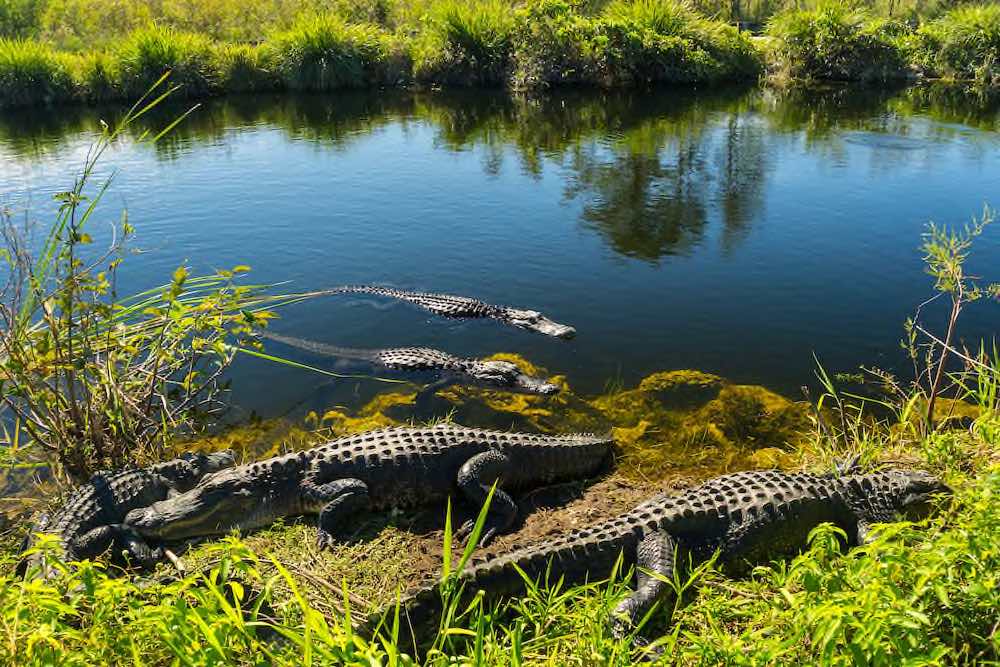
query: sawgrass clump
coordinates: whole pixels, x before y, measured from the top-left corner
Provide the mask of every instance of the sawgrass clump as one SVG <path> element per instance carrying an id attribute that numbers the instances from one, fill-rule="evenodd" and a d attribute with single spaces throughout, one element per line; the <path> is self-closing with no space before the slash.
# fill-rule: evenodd
<path id="1" fill-rule="evenodd" d="M 67 99 L 73 94 L 73 80 L 67 59 L 49 47 L 38 42 L 22 40 L 0 39 L 0 106 L 22 106 L 44 104 Z"/>
<path id="2" fill-rule="evenodd" d="M 792 79 L 854 81 L 881 81 L 904 78 L 909 74 L 908 64 L 903 51 L 905 40 L 911 33 L 910 27 L 902 23 L 886 19 L 872 17 L 868 12 L 845 3 L 826 1 L 813 10 L 792 10 L 778 14 L 767 25 L 767 35 L 771 38 L 770 53 L 770 67 L 779 76 Z"/>
<path id="3" fill-rule="evenodd" d="M 275 73 L 285 87 L 292 90 L 313 91 L 326 91 L 342 88 L 356 88 L 383 83 L 392 83 L 404 68 L 400 66 L 400 56 L 388 33 L 373 24 L 350 24 L 335 15 L 304 17 L 290 29 L 272 36 L 265 47 L 267 55 Z"/>
<path id="4" fill-rule="evenodd" d="M 929 76 L 965 80 L 974 80 L 981 83 L 995 85 L 1000 82 L 1000 5 L 992 3 L 956 7 L 939 18 L 923 25 L 918 29 L 910 47 L 911 57 L 916 66 Z"/>

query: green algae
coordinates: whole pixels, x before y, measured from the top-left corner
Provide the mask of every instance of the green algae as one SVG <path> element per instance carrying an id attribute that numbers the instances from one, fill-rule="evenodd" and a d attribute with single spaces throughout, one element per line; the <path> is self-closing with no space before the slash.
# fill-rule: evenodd
<path id="1" fill-rule="evenodd" d="M 730 384 L 721 377 L 696 370 L 675 370 L 656 372 L 642 379 L 635 388 L 625 388 L 590 397 L 575 393 L 564 376 L 551 376 L 543 369 L 515 354 L 496 354 L 493 358 L 514 362 L 526 373 L 546 377 L 563 389 L 557 396 L 545 397 L 456 386 L 439 393 L 435 404 L 436 412 L 462 424 L 553 433 L 573 431 L 613 432 L 621 453 L 616 464 L 621 475 L 653 480 L 668 471 L 687 467 L 710 468 L 719 472 L 741 468 L 793 466 L 792 453 L 810 426 L 808 405 L 787 399 L 760 386 Z M 410 422 L 417 389 L 381 394 L 357 410 L 333 409 L 322 416 L 322 427 L 331 437 Z"/>

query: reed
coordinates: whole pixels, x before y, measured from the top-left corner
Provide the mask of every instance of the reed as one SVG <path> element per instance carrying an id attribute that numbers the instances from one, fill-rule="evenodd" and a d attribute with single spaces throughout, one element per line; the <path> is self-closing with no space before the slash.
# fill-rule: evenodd
<path id="1" fill-rule="evenodd" d="M 290 29 L 271 36 L 266 46 L 266 53 L 282 83 L 289 89 L 315 92 L 368 86 L 392 78 L 394 50 L 388 33 L 371 24 L 349 24 L 335 15 L 316 15 L 301 19 Z"/>
<path id="2" fill-rule="evenodd" d="M 67 58 L 41 43 L 23 40 L 0 39 L 0 107 L 6 107 L 47 104 L 68 99 L 73 95 L 73 82 Z"/>
<path id="3" fill-rule="evenodd" d="M 792 10 L 778 14 L 768 23 L 767 34 L 772 40 L 770 64 L 773 72 L 784 78 L 809 80 L 880 81 L 903 78 L 909 74 L 902 46 L 911 31 L 906 24 L 879 18 L 874 18 L 867 12 L 842 2 L 826 1 L 813 10 Z"/>
<path id="4" fill-rule="evenodd" d="M 955 79 L 966 79 L 994 85 L 1000 83 L 1000 4 L 986 4 L 957 7 L 935 20 L 920 26 L 912 43 L 912 59 L 927 75 Z"/>

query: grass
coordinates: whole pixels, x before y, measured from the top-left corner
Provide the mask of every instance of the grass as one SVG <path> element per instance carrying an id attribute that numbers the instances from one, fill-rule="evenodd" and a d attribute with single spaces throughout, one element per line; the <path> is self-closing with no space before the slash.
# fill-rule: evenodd
<path id="1" fill-rule="evenodd" d="M 795 79 L 882 81 L 907 77 L 908 69 L 900 47 L 900 38 L 908 34 L 910 29 L 903 24 L 883 19 L 873 18 L 867 13 L 840 2 L 825 2 L 814 10 L 794 10 L 777 15 L 768 23 L 767 34 L 773 40 L 771 66 L 782 76 Z"/>
<path id="2" fill-rule="evenodd" d="M 1000 441 L 982 439 L 997 424 L 997 413 L 982 415 L 971 432 L 951 432 L 957 454 L 938 466 L 957 490 L 953 502 L 925 524 L 889 524 L 877 532 L 873 543 L 844 555 L 834 528 L 816 530 L 809 550 L 792 560 L 759 567 L 748 577 L 734 580 L 710 565 L 677 582 L 683 594 L 674 610 L 660 610 L 650 619 L 667 664 L 823 665 L 880 664 L 986 664 L 1000 657 L 996 610 L 1000 604 L 1000 536 L 994 525 L 1000 510 Z M 393 643 L 391 622 L 373 642 L 353 632 L 341 610 L 363 616 L 352 587 L 329 580 L 325 599 L 311 600 L 303 593 L 299 572 L 231 537 L 205 549 L 204 568 L 176 579 L 139 583 L 109 576 L 100 566 L 87 563 L 50 582 L 22 582 L 0 574 L 0 660 L 7 664 L 277 664 L 412 664 Z M 636 655 L 627 642 L 610 636 L 604 627 L 607 616 L 628 589 L 621 578 L 566 589 L 557 582 L 535 587 L 499 609 L 457 609 L 423 664 L 540 665 L 627 664 Z M 368 562 L 399 563 L 400 543 L 390 537 L 363 548 Z M 933 445 L 927 440 L 904 444 L 886 431 L 879 444 L 919 459 Z M 392 582 L 377 578 L 366 584 L 355 575 L 352 585 L 392 600 Z M 0 562 L 0 572 L 10 572 L 13 562 L 9 555 Z M 343 566 L 354 570 L 362 565 L 348 559 Z M 274 536 L 255 542 L 274 547 Z M 298 529 L 299 541 L 310 531 Z M 968 455 L 983 450 L 986 457 Z"/>
<path id="3" fill-rule="evenodd" d="M 478 0 L 474 2 L 462 2 L 458 0 L 440 0 L 432 5 L 428 18 L 429 28 L 414 49 L 414 75 L 418 80 L 449 84 L 498 86 L 505 84 L 510 72 L 510 63 L 515 28 L 514 15 L 509 4 L 501 0 Z"/>
<path id="4" fill-rule="evenodd" d="M 187 97 L 280 89 L 312 91 L 419 84 L 537 88 L 566 85 L 611 87 L 734 80 L 755 81 L 766 67 L 786 79 L 881 81 L 923 75 L 995 84 L 1000 80 L 997 63 L 1000 40 L 1000 9 L 994 4 L 961 6 L 914 23 L 885 17 L 886 12 L 843 0 L 825 0 L 776 12 L 768 23 L 765 40 L 752 38 L 693 0 L 473 0 L 367 0 L 361 3 L 275 0 L 250 5 L 227 1 L 209 7 L 199 0 L 121 0 L 96 4 L 83 0 L 39 0 L 44 5 L 37 30 L 22 29 L 23 19 L 8 18 L 4 32 L 33 38 L 3 41 L 0 51 L 0 107 L 79 101 L 131 100 L 169 69 Z M 12 0 L 0 5 L 13 17 Z"/>
<path id="5" fill-rule="evenodd" d="M 387 33 L 377 26 L 370 24 L 350 24 L 333 15 L 305 17 L 289 30 L 273 36 L 265 47 L 267 56 L 280 80 L 289 90 L 326 91 L 342 88 L 355 88 L 393 82 L 395 52 Z"/>
<path id="6" fill-rule="evenodd" d="M 1000 82 L 1000 5 L 994 3 L 959 7 L 948 12 L 938 19 L 922 25 L 917 32 L 911 46 L 911 58 L 927 75 L 958 79 L 971 79 L 982 83 L 993 84 Z"/>
<path id="7" fill-rule="evenodd" d="M 49 47 L 37 42 L 20 40 L 0 39 L 0 106 L 22 106 L 44 104 L 64 100 L 71 96 L 73 91 L 73 82 L 66 59 Z"/>

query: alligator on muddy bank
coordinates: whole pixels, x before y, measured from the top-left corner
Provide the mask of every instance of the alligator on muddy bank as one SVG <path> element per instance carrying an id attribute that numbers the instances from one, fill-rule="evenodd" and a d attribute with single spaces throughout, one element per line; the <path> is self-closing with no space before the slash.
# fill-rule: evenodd
<path id="1" fill-rule="evenodd" d="M 114 472 L 99 472 L 74 490 L 60 509 L 51 516 L 42 516 L 34 526 L 22 545 L 22 551 L 33 545 L 37 533 L 53 534 L 60 538 L 64 560 L 69 561 L 95 558 L 112 548 L 113 556 L 126 552 L 128 560 L 147 566 L 161 557 L 160 550 L 151 548 L 142 538 L 123 523 L 125 516 L 131 511 L 192 488 L 206 475 L 235 464 L 234 455 L 229 450 L 209 454 L 187 453 L 178 458 L 143 468 L 132 468 Z M 35 553 L 25 558 L 17 568 L 20 575 L 36 570 L 42 563 L 41 554 Z"/>
<path id="2" fill-rule="evenodd" d="M 401 372 L 407 375 L 428 375 L 430 380 L 417 396 L 418 403 L 427 400 L 436 392 L 454 384 L 458 384 L 519 393 L 542 395 L 552 395 L 561 391 L 559 386 L 525 373 L 514 363 L 501 360 L 489 360 L 458 357 L 439 350 L 428 348 L 415 347 L 368 350 L 338 347 L 266 331 L 259 331 L 258 336 L 320 355 L 370 362 L 388 370 Z"/>
<path id="3" fill-rule="evenodd" d="M 797 552 L 806 546 L 810 530 L 827 521 L 845 530 L 852 545 L 864 543 L 871 523 L 892 521 L 900 512 L 910 518 L 926 515 L 935 494 L 950 492 L 944 484 L 926 473 L 892 470 L 870 474 L 850 474 L 841 476 L 755 471 L 724 475 L 676 496 L 664 495 L 652 499 L 617 517 L 570 533 L 541 545 L 517 549 L 497 557 L 475 559 L 459 575 L 464 600 L 483 590 L 488 602 L 501 596 L 524 594 L 526 584 L 522 572 L 532 582 L 545 578 L 570 584 L 609 577 L 618 559 L 636 570 L 636 590 L 619 603 L 611 619 L 611 630 L 620 637 L 631 631 L 654 604 L 671 594 L 676 564 L 702 562 L 718 552 L 719 562 L 730 572 Z M 441 604 L 440 591 L 435 583 L 406 596 L 401 607 L 418 642 L 438 627 Z"/>
<path id="4" fill-rule="evenodd" d="M 451 423 L 425 428 L 390 428 L 348 436 L 314 448 L 224 470 L 209 477 L 190 491 L 130 512 L 124 521 L 145 538 L 172 541 L 262 527 L 288 515 L 319 514 L 318 541 L 321 548 L 332 545 L 332 532 L 359 510 L 415 506 L 445 499 L 456 489 L 475 505 L 482 506 L 493 484 L 497 481 L 482 545 L 513 524 L 518 508 L 506 490 L 538 486 L 552 482 L 581 479 L 595 473 L 609 457 L 613 442 L 610 436 L 579 434 L 550 436 L 466 428 Z M 469 533 L 471 522 L 460 533 Z"/>
<path id="5" fill-rule="evenodd" d="M 554 337 L 566 339 L 572 338 L 576 332 L 574 327 L 553 321 L 538 311 L 491 304 L 467 297 L 435 293 L 413 292 L 375 285 L 350 285 L 304 293 L 300 296 L 307 297 L 354 293 L 381 296 L 406 301 L 435 314 L 449 318 L 469 319 L 482 318 L 494 319 L 519 328 Z"/>

